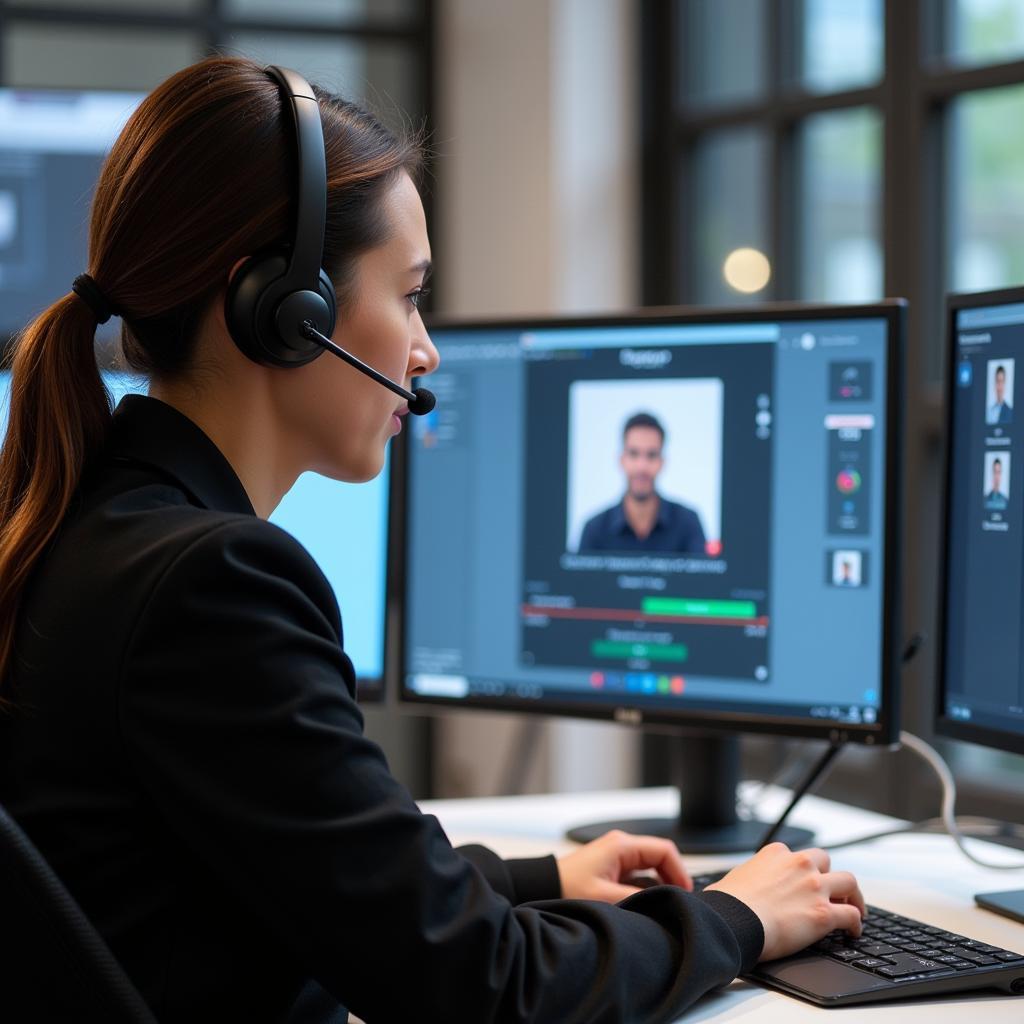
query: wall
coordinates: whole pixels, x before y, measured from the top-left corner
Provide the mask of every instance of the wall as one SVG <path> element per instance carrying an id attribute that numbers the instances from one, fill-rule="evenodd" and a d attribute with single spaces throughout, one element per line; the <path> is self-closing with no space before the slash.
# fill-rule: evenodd
<path id="1" fill-rule="evenodd" d="M 438 159 L 435 295 L 441 312 L 469 316 L 619 310 L 638 303 L 638 100 L 635 83 L 635 4 L 622 0 L 438 0 L 438 99 L 435 143 Z M 513 785 L 530 790 L 579 790 L 635 784 L 638 778 L 638 738 L 620 725 L 466 712 L 446 715 L 436 729 L 438 795 L 492 794 Z"/>

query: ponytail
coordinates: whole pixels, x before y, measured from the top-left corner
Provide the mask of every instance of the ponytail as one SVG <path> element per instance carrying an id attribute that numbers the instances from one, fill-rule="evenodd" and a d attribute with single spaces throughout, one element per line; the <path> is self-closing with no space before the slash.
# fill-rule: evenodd
<path id="1" fill-rule="evenodd" d="M 84 300 L 69 292 L 28 325 L 15 341 L 12 365 L 9 424 L 0 454 L 0 680 L 9 676 L 18 614 L 30 575 L 57 532 L 85 470 L 104 442 L 111 415 L 110 399 L 99 374 L 94 347 L 96 316 Z"/>

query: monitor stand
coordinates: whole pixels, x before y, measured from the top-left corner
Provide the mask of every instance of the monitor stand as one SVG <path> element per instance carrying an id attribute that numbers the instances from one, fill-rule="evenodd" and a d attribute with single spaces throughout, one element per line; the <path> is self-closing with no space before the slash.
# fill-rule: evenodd
<path id="1" fill-rule="evenodd" d="M 737 788 L 739 777 L 739 742 L 735 736 L 718 736 L 706 734 L 685 734 L 673 750 L 672 775 L 680 794 L 679 817 L 610 821 L 580 826 L 569 830 L 567 835 L 571 839 L 584 844 L 615 828 L 631 833 L 669 837 L 684 853 L 728 853 L 757 850 L 772 824 L 756 820 L 740 820 L 736 813 Z M 793 848 L 808 846 L 814 836 L 810 830 L 784 826 L 774 838 Z"/>

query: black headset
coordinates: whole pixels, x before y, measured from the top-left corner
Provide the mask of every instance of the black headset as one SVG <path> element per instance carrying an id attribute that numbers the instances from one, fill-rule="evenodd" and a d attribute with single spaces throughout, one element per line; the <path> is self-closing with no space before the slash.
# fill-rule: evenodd
<path id="1" fill-rule="evenodd" d="M 298 72 L 273 65 L 265 70 L 282 87 L 284 111 L 290 111 L 295 130 L 297 161 L 297 212 L 294 239 L 290 247 L 276 247 L 253 256 L 237 271 L 228 288 L 225 301 L 225 315 L 230 334 L 241 351 L 258 363 L 282 367 L 301 366 L 313 360 L 325 349 L 302 329 L 306 321 L 329 338 L 336 323 L 336 296 L 332 282 L 321 266 L 327 205 L 326 160 L 319 106 L 311 85 Z"/>
<path id="2" fill-rule="evenodd" d="M 322 267 L 327 205 L 326 157 L 319 106 L 311 85 L 296 71 L 271 65 L 265 70 L 280 85 L 284 98 L 283 111 L 290 111 L 295 128 L 297 165 L 297 214 L 294 240 L 290 247 L 279 246 L 250 257 L 238 270 L 228 287 L 225 299 L 225 317 L 231 337 L 242 352 L 257 363 L 285 368 L 305 365 L 327 350 L 407 401 L 410 413 L 424 416 L 434 408 L 436 397 L 424 387 L 409 391 L 331 341 L 337 314 L 337 302 L 333 284 Z"/>

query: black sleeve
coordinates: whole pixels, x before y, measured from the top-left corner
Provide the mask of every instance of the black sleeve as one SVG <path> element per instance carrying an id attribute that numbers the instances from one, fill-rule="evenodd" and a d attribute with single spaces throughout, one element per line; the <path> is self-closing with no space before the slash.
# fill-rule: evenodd
<path id="1" fill-rule="evenodd" d="M 688 552 L 704 554 L 706 547 L 706 538 L 701 521 L 697 513 L 691 509 L 687 509 L 688 517 L 690 521 Z"/>
<path id="2" fill-rule="evenodd" d="M 602 514 L 598 513 L 586 523 L 581 534 L 577 553 L 582 554 L 602 550 L 603 546 L 601 532 Z"/>
<path id="3" fill-rule="evenodd" d="M 670 1021 L 707 990 L 729 982 L 758 956 L 763 939 L 754 913 L 722 893 L 694 897 L 668 885 L 648 889 L 617 905 L 555 899 L 515 906 L 465 857 L 454 851 L 434 816 L 424 815 L 390 774 L 380 749 L 363 736 L 351 664 L 343 652 L 336 603 L 324 577 L 301 547 L 281 531 L 257 519 L 219 525 L 180 554 L 142 605 L 118 681 L 120 726 L 124 745 L 138 779 L 163 817 L 238 903 L 264 922 L 316 980 L 354 1013 L 369 1020 L 524 1021 Z M 518 895 L 517 869 L 509 866 L 505 886 Z"/>
<path id="4" fill-rule="evenodd" d="M 455 851 L 475 865 L 495 891 L 514 904 L 540 900 L 557 899 L 561 897 L 561 883 L 555 857 L 550 855 L 537 858 L 503 859 L 483 845 L 473 845 L 457 847 Z"/>

